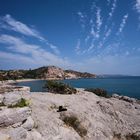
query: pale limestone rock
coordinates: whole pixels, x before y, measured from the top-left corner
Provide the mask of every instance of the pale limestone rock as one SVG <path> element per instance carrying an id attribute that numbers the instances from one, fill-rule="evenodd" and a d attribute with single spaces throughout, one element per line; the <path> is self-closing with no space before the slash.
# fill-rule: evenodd
<path id="1" fill-rule="evenodd" d="M 22 95 L 11 93 L 6 93 L 8 94 L 4 94 L 4 100 L 3 101 L 4 105 L 9 106 L 13 106 L 17 104 L 19 102 L 20 102 L 22 97 L 20 96 Z"/>
<path id="2" fill-rule="evenodd" d="M 84 140 L 113 140 L 115 134 L 121 134 L 121 139 L 124 138 L 123 140 L 127 140 L 126 135 L 135 133 L 140 130 L 140 105 L 136 103 L 129 102 L 122 100 L 114 98 L 110 98 L 108 99 L 99 97 L 92 93 L 84 91 L 79 90 L 78 94 L 72 95 L 67 95 L 63 96 L 63 95 L 47 93 L 42 94 L 38 93 L 33 93 L 29 96 L 32 100 L 32 116 L 34 121 L 38 123 L 38 130 L 42 135 L 44 139 L 51 140 Z M 82 126 L 84 126 L 87 130 L 87 136 L 86 134 L 83 139 L 73 128 L 66 125 L 63 121 L 60 115 L 61 113 L 57 112 L 57 108 L 61 105 L 67 108 L 66 114 L 75 114 Z"/>
<path id="3" fill-rule="evenodd" d="M 32 116 L 29 116 L 26 121 L 22 126 L 24 128 L 29 131 L 33 129 L 35 124 L 32 118 L 30 117 Z"/>
<path id="4" fill-rule="evenodd" d="M 11 140 L 10 136 L 7 134 L 1 133 L 0 131 L 0 140 Z"/>
<path id="5" fill-rule="evenodd" d="M 11 126 L 14 128 L 20 127 L 22 124 L 22 122 L 19 122 L 14 124 Z"/>
<path id="6" fill-rule="evenodd" d="M 15 125 L 19 122 L 24 123 L 9 131 L 7 130 L 5 134 L 12 136 L 12 140 L 127 140 L 128 137 L 134 136 L 139 138 L 140 134 L 139 129 L 140 131 L 140 105 L 136 102 L 131 102 L 132 98 L 124 97 L 120 96 L 117 98 L 111 98 L 107 99 L 102 97 L 99 97 L 92 93 L 81 90 L 79 90 L 77 94 L 67 95 L 63 95 L 48 93 L 38 93 L 26 94 L 22 96 L 28 99 L 30 98 L 32 103 L 31 107 L 32 111 L 32 115 L 30 109 L 20 108 L 21 110 L 19 112 L 19 108 L 5 109 L 0 111 L 0 128 L 4 130 L 3 126 L 7 126 L 13 121 Z M 87 134 L 81 137 L 78 132 L 73 127 L 66 124 L 63 119 L 66 115 L 74 115 L 78 118 L 81 127 L 82 125 L 87 130 Z M 61 105 L 68 109 L 66 112 L 57 112 L 57 108 Z M 33 122 L 29 120 L 31 114 L 34 121 L 38 125 L 37 129 L 33 128 Z M 7 121 L 6 120 L 11 122 L 6 125 Z M 29 126 L 24 128 L 24 125 Z M 30 128 L 26 130 L 25 128 Z M 3 114 L 7 114 L 6 116 Z M 15 118 L 11 117 L 14 116 Z"/>
<path id="7" fill-rule="evenodd" d="M 41 135 L 41 134 L 34 129 L 34 131 L 33 129 L 30 133 L 32 137 L 32 140 L 45 140 Z"/>
<path id="8" fill-rule="evenodd" d="M 0 104 L 3 104 L 4 96 L 0 94 Z"/>
<path id="9" fill-rule="evenodd" d="M 112 94 L 112 97 L 115 98 L 119 99 L 121 97 L 117 94 Z"/>
<path id="10" fill-rule="evenodd" d="M 13 125 L 13 124 L 24 121 L 25 120 L 31 115 L 31 109 L 29 107 L 25 107 L 23 108 L 15 108 L 9 109 L 7 108 L 3 110 L 0 110 L 0 127 L 5 126 Z"/>
<path id="11" fill-rule="evenodd" d="M 114 98 L 118 98 L 116 99 L 127 101 L 125 102 L 136 103 L 137 101 L 137 99 L 128 97 L 129 96 L 120 96 L 117 94 L 113 94 L 112 97 Z"/>
<path id="12" fill-rule="evenodd" d="M 12 128 L 8 131 L 10 132 L 8 132 L 11 138 L 11 140 L 32 140 L 32 138 L 30 134 L 29 134 L 27 130 L 21 127 L 17 127 L 19 128 L 13 128 L 15 129 Z"/>
<path id="13" fill-rule="evenodd" d="M 64 77 L 64 73 L 63 69 L 62 69 L 58 67 L 53 66 L 49 66 L 48 68 L 47 66 L 46 72 L 44 72 L 42 76 L 44 76 L 41 78 L 48 79 L 63 79 Z"/>

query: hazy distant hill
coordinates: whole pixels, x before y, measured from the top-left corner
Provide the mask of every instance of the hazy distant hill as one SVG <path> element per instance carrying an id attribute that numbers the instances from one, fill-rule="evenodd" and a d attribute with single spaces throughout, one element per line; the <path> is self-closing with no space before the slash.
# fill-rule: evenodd
<path id="1" fill-rule="evenodd" d="M 115 75 L 111 74 L 101 74 L 103 75 L 98 75 L 95 77 L 100 78 L 139 78 L 140 76 L 136 76 L 126 75 L 114 74 Z"/>

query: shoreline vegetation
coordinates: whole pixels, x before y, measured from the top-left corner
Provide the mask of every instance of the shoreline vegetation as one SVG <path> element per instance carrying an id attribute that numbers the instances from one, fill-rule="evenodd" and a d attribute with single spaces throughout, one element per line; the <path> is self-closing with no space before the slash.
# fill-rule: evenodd
<path id="1" fill-rule="evenodd" d="M 26 90 L 30 91 L 30 87 L 26 86 L 18 86 L 17 83 L 24 82 L 36 81 L 40 81 L 43 80 L 44 82 L 44 79 L 18 79 L 16 80 L 8 80 L 0 81 L 0 86 L 5 85 L 9 92 L 10 87 L 8 86 L 12 86 L 16 89 L 13 90 L 19 90 L 17 89 L 21 90 L 22 89 L 23 91 Z M 101 96 L 107 98 L 109 98 L 115 95 L 117 95 L 118 98 L 124 98 L 122 97 L 126 98 L 124 97 L 129 98 L 136 99 L 140 101 L 140 99 L 139 98 L 131 97 L 121 94 L 115 93 L 112 92 L 112 94 L 107 92 L 108 91 L 102 88 L 74 88 L 77 89 L 81 89 L 85 91 L 91 92 L 97 95 L 97 96 Z M 45 79 L 45 80 L 49 82 L 50 81 L 51 83 L 51 81 L 65 85 L 66 84 L 60 81 L 62 80 L 58 79 Z M 67 83 L 66 85 L 70 87 L 69 83 L 68 85 Z M 46 90 L 42 92 L 45 93 L 45 91 L 48 91 Z M 45 89 L 44 86 L 43 89 Z M 76 80 L 75 78 L 74 80 Z M 71 88 L 73 88 L 72 86 Z"/>
<path id="2" fill-rule="evenodd" d="M 139 98 L 135 98 L 123 95 L 124 94 L 119 95 L 116 93 L 112 93 L 112 95 L 110 95 L 107 91 L 102 88 L 76 88 L 72 87 L 68 84 L 64 83 L 60 81 L 54 80 L 49 80 L 51 79 L 47 80 L 45 81 L 47 81 L 43 88 L 46 89 L 47 92 L 56 93 L 61 94 L 72 94 L 78 92 L 75 90 L 80 90 L 90 92 L 94 94 L 95 94 L 100 97 L 109 98 L 113 97 L 124 100 L 129 102 L 133 102 L 133 100 L 138 100 L 136 101 L 140 102 L 140 99 Z M 30 87 L 26 86 L 18 86 L 17 83 L 20 82 L 36 81 L 45 80 L 43 79 L 19 79 L 17 80 L 10 80 L 0 81 L 0 90 L 3 86 L 5 89 L 9 89 L 7 91 L 9 92 L 12 88 L 15 91 L 25 91 L 30 92 Z M 45 91 L 43 92 L 39 92 L 41 93 L 45 93 Z M 1 94 L 1 89 L 0 92 Z M 60 93 L 59 92 L 60 90 Z M 68 93 L 67 92 L 68 90 Z"/>

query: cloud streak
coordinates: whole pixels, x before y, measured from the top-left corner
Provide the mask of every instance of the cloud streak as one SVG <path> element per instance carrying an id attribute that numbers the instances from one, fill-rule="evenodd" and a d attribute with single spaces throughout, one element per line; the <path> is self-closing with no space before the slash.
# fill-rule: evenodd
<path id="1" fill-rule="evenodd" d="M 18 21 L 11 17 L 11 15 L 7 14 L 7 15 L 1 18 L 1 19 L 5 25 L 3 28 L 10 30 L 14 30 L 12 31 L 18 32 L 27 36 L 31 36 L 37 38 L 41 40 L 45 40 L 40 34 L 38 31 L 26 25 L 19 21 Z"/>
<path id="2" fill-rule="evenodd" d="M 86 15 L 81 12 L 78 12 L 77 15 L 79 16 L 82 29 L 85 29 L 85 23 Z"/>
<path id="3" fill-rule="evenodd" d="M 126 24 L 128 18 L 128 14 L 124 15 L 124 16 L 121 23 L 118 31 L 117 34 L 118 36 L 121 32 L 122 33 L 123 30 Z"/>
<path id="4" fill-rule="evenodd" d="M 81 43 L 80 39 L 78 39 L 77 44 L 75 48 L 76 54 L 80 54 L 80 47 Z"/>
<path id="5" fill-rule="evenodd" d="M 109 13 L 109 18 L 111 18 L 112 17 L 117 5 L 117 0 L 114 0 L 112 4 L 111 11 Z"/>
<path id="6" fill-rule="evenodd" d="M 8 30 L 14 31 L 29 37 L 33 37 L 40 40 L 41 41 L 51 48 L 54 52 L 54 53 L 59 54 L 60 52 L 57 47 L 58 46 L 56 46 L 51 43 L 49 43 L 49 41 L 42 36 L 38 31 L 33 28 L 32 28 L 25 24 L 19 21 L 14 19 L 11 15 L 8 14 L 3 17 L 0 17 L 0 26 L 1 24 L 0 28 Z"/>
<path id="7" fill-rule="evenodd" d="M 101 9 L 99 8 L 97 8 L 96 17 L 97 30 L 96 35 L 97 39 L 99 36 L 99 34 L 102 23 L 101 14 Z"/>
<path id="8" fill-rule="evenodd" d="M 140 0 L 136 0 L 136 2 L 135 7 L 138 13 L 140 13 Z"/>
<path id="9" fill-rule="evenodd" d="M 106 14 L 106 12 L 99 4 L 97 1 L 94 1 L 90 7 L 90 13 L 86 12 L 82 11 L 84 12 L 79 13 L 80 18 L 84 18 L 84 15 L 81 13 L 85 13 L 85 15 L 89 15 L 86 18 L 86 24 L 84 25 L 86 29 L 84 32 L 81 32 L 81 37 L 80 39 L 81 43 L 81 47 L 77 47 L 79 45 L 76 45 L 76 47 L 75 51 L 77 54 L 82 55 L 97 55 L 104 54 L 104 50 L 106 52 L 110 52 L 113 50 L 113 53 L 118 52 L 121 48 L 122 43 L 120 38 L 119 35 L 122 34 L 127 22 L 129 15 L 127 14 L 124 15 L 120 21 L 120 25 L 118 22 L 119 21 L 114 20 L 116 15 L 117 14 L 113 14 L 116 12 L 117 4 L 118 0 L 107 0 L 107 5 L 106 5 L 109 10 Z M 121 45 L 116 45 L 119 47 L 115 47 L 111 46 L 113 49 L 110 49 L 109 44 L 119 44 L 117 43 L 121 42 Z M 115 28 L 118 26 L 118 29 Z M 108 5 L 109 3 L 109 7 Z M 77 52 L 78 49 L 78 53 Z"/>
<path id="10" fill-rule="evenodd" d="M 4 34 L 0 36 L 0 43 L 4 45 L 8 51 L 9 50 L 12 54 L 13 51 L 13 56 L 21 56 L 21 58 L 25 58 L 30 60 L 31 61 L 32 61 L 37 64 L 42 65 L 47 65 L 51 64 L 55 65 L 59 66 L 58 65 L 63 67 L 69 65 L 69 62 L 63 58 L 62 58 L 47 51 L 43 49 L 42 48 L 42 47 L 38 45 L 30 44 L 26 43 L 25 41 L 20 38 L 9 35 Z M 0 58 L 2 57 L 1 55 Z"/>

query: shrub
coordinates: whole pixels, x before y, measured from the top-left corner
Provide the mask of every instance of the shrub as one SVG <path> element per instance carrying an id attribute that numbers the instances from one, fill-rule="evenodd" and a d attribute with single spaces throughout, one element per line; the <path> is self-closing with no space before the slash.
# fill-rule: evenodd
<path id="1" fill-rule="evenodd" d="M 29 105 L 29 102 L 23 98 L 21 98 L 20 102 L 19 102 L 16 104 L 12 106 L 8 106 L 9 108 L 20 107 L 24 107 Z"/>
<path id="2" fill-rule="evenodd" d="M 1 107 L 5 106 L 3 102 L 1 104 L 0 102 L 0 107 Z"/>
<path id="3" fill-rule="evenodd" d="M 71 127 L 82 137 L 85 137 L 83 136 L 87 135 L 87 131 L 84 126 L 82 126 L 80 122 L 76 116 L 72 115 L 73 116 L 66 116 L 62 119 L 65 123 L 67 125 Z"/>
<path id="4" fill-rule="evenodd" d="M 134 133 L 127 135 L 126 138 L 128 140 L 140 140 L 140 134 Z"/>
<path id="5" fill-rule="evenodd" d="M 84 90 L 86 91 L 93 92 L 95 94 L 102 97 L 109 98 L 111 96 L 108 95 L 106 90 L 98 88 L 94 89 L 95 88 L 88 88 Z"/>
<path id="6" fill-rule="evenodd" d="M 44 87 L 45 89 L 46 87 L 48 91 L 53 93 L 66 94 L 73 94 L 74 93 L 75 94 L 76 93 L 76 89 L 68 85 L 61 82 L 55 81 L 50 81 L 52 80 L 48 81 L 47 82 Z"/>
<path id="7" fill-rule="evenodd" d="M 140 136 L 139 132 L 135 132 L 137 133 L 133 133 L 126 135 L 121 135 L 121 133 L 117 133 L 119 134 L 114 133 L 114 137 L 113 138 L 117 140 L 125 140 L 123 139 L 130 140 L 140 140 Z"/>

